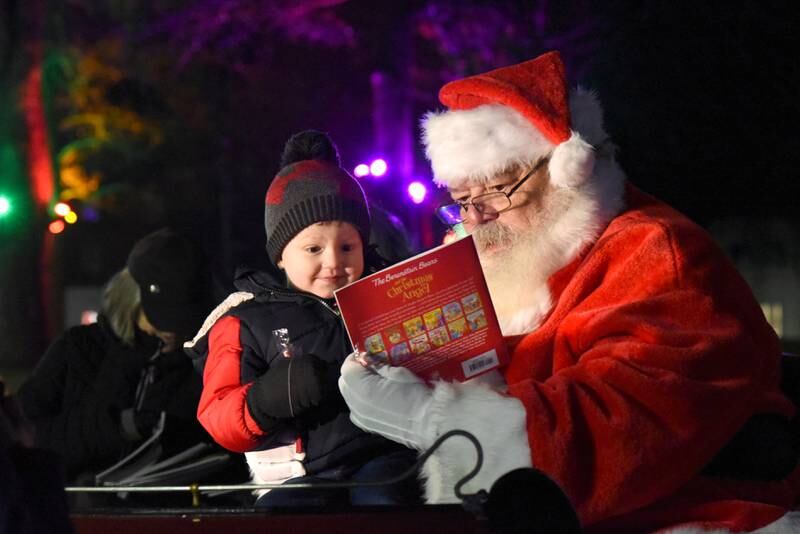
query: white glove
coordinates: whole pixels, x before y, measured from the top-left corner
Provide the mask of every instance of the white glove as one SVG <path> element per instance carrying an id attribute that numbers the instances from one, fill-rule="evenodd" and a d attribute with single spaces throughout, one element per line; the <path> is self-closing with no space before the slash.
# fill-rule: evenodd
<path id="1" fill-rule="evenodd" d="M 357 426 L 369 432 L 376 433 L 411 448 L 421 450 L 430 446 L 435 439 L 435 431 L 427 415 L 433 399 L 432 390 L 420 379 L 406 368 L 384 365 L 377 369 L 363 366 L 357 359 L 357 353 L 352 353 L 343 363 L 338 384 L 341 392 L 350 409 L 350 419 Z"/>

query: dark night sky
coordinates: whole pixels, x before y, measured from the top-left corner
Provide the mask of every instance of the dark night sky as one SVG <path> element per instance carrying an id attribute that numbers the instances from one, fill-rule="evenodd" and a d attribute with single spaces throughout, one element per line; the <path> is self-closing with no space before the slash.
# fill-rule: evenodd
<path id="1" fill-rule="evenodd" d="M 798 121 L 798 63 L 792 53 L 799 16 L 793 2 L 738 2 L 714 3 L 610 0 L 601 4 L 579 0 L 547 4 L 545 34 L 496 47 L 489 66 L 496 67 L 535 56 L 555 46 L 561 46 L 572 82 L 596 89 L 606 109 L 607 128 L 620 148 L 620 158 L 632 182 L 668 201 L 702 224 L 730 215 L 795 217 L 800 158 L 795 132 Z M 220 270 L 229 271 L 234 263 L 263 261 L 262 199 L 277 166 L 281 147 L 292 132 L 311 127 L 329 131 L 339 145 L 344 163 L 350 167 L 370 153 L 372 132 L 370 73 L 379 69 L 394 76 L 394 92 L 416 90 L 414 125 L 422 113 L 438 106 L 434 96 L 440 84 L 402 72 L 411 53 L 418 64 L 435 67 L 441 58 L 425 57 L 432 52 L 419 39 L 409 38 L 407 16 L 428 2 L 389 2 L 377 10 L 371 2 L 351 0 L 336 10 L 352 27 L 357 38 L 354 48 L 330 48 L 281 41 L 266 47 L 261 41 L 237 51 L 252 68 L 244 77 L 223 65 L 188 69 L 172 81 L 196 86 L 198 105 L 210 110 L 206 131 L 192 132 L 189 126 L 172 132 L 178 142 L 163 151 L 184 164 L 186 177 L 174 178 L 164 193 L 169 220 L 205 237 L 208 247 L 218 249 L 222 233 L 227 260 Z M 103 29 L 87 10 L 72 17 L 74 39 L 88 32 L 78 26 L 94 26 L 98 36 Z M 126 232 L 129 238 L 120 240 L 120 252 L 145 229 L 114 227 L 99 232 Z M 130 56 L 147 63 L 147 41 L 130 44 Z M 529 14 L 535 2 L 472 3 L 476 5 L 511 6 Z M 393 199 L 397 189 L 384 185 L 391 193 L 372 192 L 392 209 L 401 209 Z M 428 174 L 415 129 L 417 173 Z M 587 23 L 591 29 L 572 39 L 562 37 Z M 155 92 L 170 91 L 153 78 L 147 81 Z M 157 167 L 142 167 L 142 173 L 158 177 Z M 408 220 L 426 216 L 417 210 L 405 214 Z M 194 205 L 182 199 L 200 199 Z"/>
<path id="2" fill-rule="evenodd" d="M 613 0 L 596 7 L 580 1 L 549 6 L 548 27 L 553 33 L 579 25 L 575 12 L 594 21 L 591 31 L 577 40 L 568 41 L 563 51 L 572 83 L 596 89 L 605 106 L 607 128 L 620 148 L 620 160 L 634 184 L 668 201 L 703 225 L 728 215 L 795 217 L 800 153 L 796 148 L 798 67 L 792 51 L 798 17 L 790 1 L 764 7 L 751 2 L 729 2 L 723 7 L 691 2 L 632 2 Z M 262 196 L 276 170 L 281 147 L 292 132 L 311 127 L 329 131 L 339 145 L 344 164 L 351 167 L 368 153 L 372 135 L 370 73 L 378 68 L 398 77 L 396 91 L 408 90 L 410 82 L 402 79 L 402 66 L 408 52 L 408 37 L 404 32 L 404 16 L 425 3 L 388 3 L 379 11 L 367 2 L 352 0 L 338 10 L 355 29 L 358 42 L 353 50 L 284 43 L 253 63 L 264 67 L 252 71 L 246 81 L 226 69 L 206 69 L 201 90 L 213 112 L 210 200 L 216 209 L 205 208 L 201 215 L 180 211 L 177 200 L 203 188 L 192 187 L 169 191 L 174 219 L 207 238 L 207 246 L 215 251 L 222 277 L 236 264 L 264 262 Z M 545 38 L 522 41 L 513 54 L 497 52 L 497 68 L 514 55 L 518 61 L 536 56 L 560 41 Z M 435 94 L 440 84 L 417 82 L 416 121 L 422 113 L 437 106 Z M 390 208 L 399 209 L 394 197 L 375 188 L 370 192 Z M 435 64 L 418 41 L 414 50 L 417 62 Z M 418 173 L 428 173 L 418 142 L 419 131 L 415 131 Z M 413 209 L 403 214 L 410 221 L 431 215 Z M 182 157 L 190 160 L 209 148 L 197 147 Z M 221 241 L 217 231 L 230 237 Z"/>
<path id="3" fill-rule="evenodd" d="M 643 16 L 617 14 L 614 33 L 597 66 L 598 84 L 606 106 L 609 128 L 621 148 L 621 159 L 633 181 L 673 203 L 700 222 L 727 215 L 767 215 L 794 216 L 799 192 L 797 139 L 799 66 L 793 55 L 797 17 L 796 7 L 782 9 L 735 1 L 722 10 L 703 3 L 692 5 L 657 3 Z"/>
<path id="4" fill-rule="evenodd" d="M 631 182 L 669 202 L 705 226 L 725 216 L 779 217 L 798 227 L 800 150 L 797 142 L 799 65 L 795 53 L 800 16 L 794 2 L 604 1 L 574 0 L 570 2 L 475 2 L 471 4 L 512 6 L 523 12 L 544 4 L 548 9 L 545 33 L 493 48 L 492 68 L 531 58 L 561 43 L 571 81 L 597 90 L 606 110 L 607 128 L 620 149 L 619 156 Z M 87 225 L 59 238 L 61 248 L 79 261 L 63 262 L 64 284 L 101 284 L 122 265 L 133 240 L 166 221 L 193 233 L 207 248 L 220 278 L 229 280 L 236 263 L 263 263 L 263 195 L 277 168 L 282 145 L 293 132 L 312 127 L 330 132 L 339 145 L 344 164 L 350 168 L 370 152 L 372 132 L 370 73 L 379 68 L 396 78 L 394 91 L 415 91 L 414 124 L 422 113 L 435 107 L 439 81 L 402 71 L 411 54 L 405 16 L 429 3 L 424 1 L 375 3 L 364 0 L 350 0 L 336 10 L 352 27 L 357 38 L 354 48 L 328 48 L 284 41 L 258 41 L 241 49 L 239 58 L 251 68 L 244 76 L 222 62 L 193 63 L 184 69 L 171 68 L 163 77 L 192 89 L 192 96 L 169 111 L 182 122 L 158 157 L 172 159 L 169 180 L 163 178 L 165 159 L 142 165 L 135 179 L 150 182 L 154 193 L 140 207 L 164 204 L 164 217 L 149 220 L 130 205 L 128 219 Z M 87 2 L 67 2 L 71 20 L 64 26 L 71 38 L 87 42 L 104 34 L 108 27 Z M 134 66 L 154 59 L 153 48 L 170 40 L 165 36 L 128 44 L 125 54 Z M 444 61 L 417 39 L 413 46 L 414 60 L 431 69 Z M 168 103 L 170 87 L 157 78 L 139 80 L 144 88 Z M 206 114 L 203 131 L 180 115 L 195 108 Z M 430 210 L 414 209 L 402 214 L 410 222 L 431 217 Z M 414 131 L 419 174 L 430 172 L 418 146 L 419 130 Z M 22 10 L 28 4 L 7 0 L 2 4 Z M 20 26 L 15 33 L 22 43 L 28 30 Z M 397 206 L 390 193 L 383 200 L 391 209 Z M 132 70 L 133 79 L 148 70 Z M 589 28 L 575 37 L 574 28 Z"/>

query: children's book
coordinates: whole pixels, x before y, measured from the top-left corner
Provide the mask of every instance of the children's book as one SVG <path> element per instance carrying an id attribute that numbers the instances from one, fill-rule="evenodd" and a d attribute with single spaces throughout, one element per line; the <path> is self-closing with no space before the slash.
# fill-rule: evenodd
<path id="1" fill-rule="evenodd" d="M 209 444 L 201 442 L 171 456 L 164 457 L 160 439 L 165 427 L 165 417 L 164 412 L 149 438 L 133 451 L 111 467 L 96 475 L 96 484 L 111 486 L 178 485 L 196 483 L 201 481 L 206 477 L 219 471 L 231 458 L 230 454 L 217 450 Z"/>
<path id="2" fill-rule="evenodd" d="M 454 242 L 437 247 L 364 278 L 336 291 L 335 296 L 352 345 L 367 353 L 369 361 L 404 366 L 426 380 L 440 379 L 464 381 L 507 364 L 508 355 L 472 237 L 468 236 Z"/>

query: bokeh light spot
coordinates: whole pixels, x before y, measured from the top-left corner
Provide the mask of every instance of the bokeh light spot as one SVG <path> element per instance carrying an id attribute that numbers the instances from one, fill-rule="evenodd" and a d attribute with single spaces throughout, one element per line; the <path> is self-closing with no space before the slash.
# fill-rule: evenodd
<path id="1" fill-rule="evenodd" d="M 418 181 L 413 181 L 415 182 L 410 183 L 407 189 L 409 196 L 414 204 L 421 204 L 425 199 L 427 195 L 427 190 L 426 186 L 422 183 Z"/>
<path id="2" fill-rule="evenodd" d="M 357 177 L 363 177 L 369 174 L 370 170 L 369 166 L 364 163 L 360 163 L 362 164 L 357 165 L 354 170 L 354 175 Z"/>
<path id="3" fill-rule="evenodd" d="M 369 169 L 371 174 L 376 177 L 380 177 L 386 174 L 388 166 L 385 160 L 378 158 L 371 162 Z"/>

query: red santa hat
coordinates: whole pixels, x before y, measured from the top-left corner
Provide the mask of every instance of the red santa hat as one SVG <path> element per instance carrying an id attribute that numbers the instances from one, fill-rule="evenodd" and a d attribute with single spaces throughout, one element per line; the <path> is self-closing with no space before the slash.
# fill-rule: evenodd
<path id="1" fill-rule="evenodd" d="M 440 90 L 439 99 L 449 110 L 439 113 L 430 113 L 423 120 L 423 141 L 432 164 L 435 182 L 441 186 L 456 187 L 471 183 L 484 183 L 497 173 L 515 164 L 528 164 L 550 154 L 548 166 L 551 182 L 559 187 L 578 187 L 592 174 L 594 167 L 594 148 L 571 128 L 569 97 L 563 65 L 558 52 L 549 52 L 529 61 L 448 83 Z"/>

